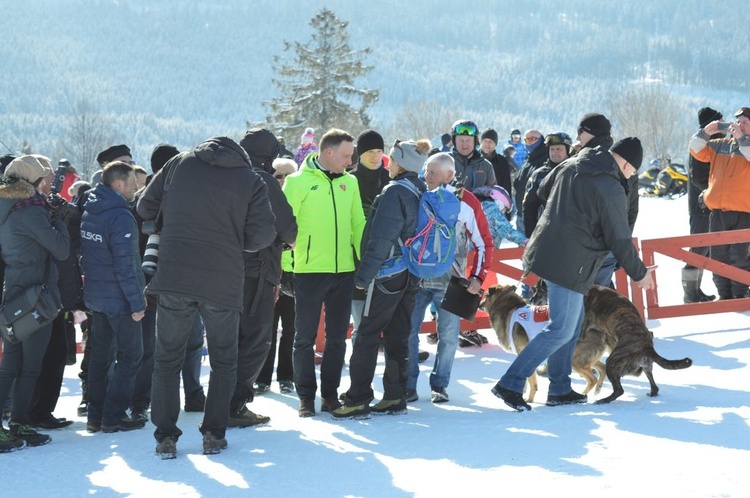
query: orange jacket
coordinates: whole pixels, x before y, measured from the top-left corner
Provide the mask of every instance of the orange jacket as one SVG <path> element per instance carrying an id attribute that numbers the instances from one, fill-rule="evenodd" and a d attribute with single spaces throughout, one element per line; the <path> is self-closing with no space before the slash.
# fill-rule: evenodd
<path id="1" fill-rule="evenodd" d="M 734 138 L 727 138 L 708 140 L 708 136 L 701 130 L 692 137 L 689 147 L 691 155 L 697 160 L 710 163 L 708 186 L 704 194 L 704 201 L 707 207 L 712 210 L 735 211 L 750 213 L 750 158 L 750 136 L 743 136 L 738 143 Z"/>

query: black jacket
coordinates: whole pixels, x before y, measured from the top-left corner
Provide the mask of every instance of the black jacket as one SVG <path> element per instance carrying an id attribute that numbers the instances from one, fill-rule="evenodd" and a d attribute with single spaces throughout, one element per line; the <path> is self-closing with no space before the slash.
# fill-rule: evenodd
<path id="1" fill-rule="evenodd" d="M 269 202 L 266 184 L 252 169 L 247 154 L 238 144 L 226 137 L 211 137 L 192 151 L 175 156 L 153 177 L 137 204 L 138 213 L 146 220 L 154 219 L 162 202 L 162 225 L 157 270 L 148 287 L 148 292 L 153 294 L 166 293 L 185 296 L 223 308 L 241 311 L 243 307 L 244 262 L 243 251 L 259 251 L 272 243 L 276 237 L 275 222 Z M 164 197 L 165 177 L 175 168 L 169 189 Z"/>
<path id="2" fill-rule="evenodd" d="M 530 237 L 544 208 L 544 203 L 538 194 L 538 190 L 539 186 L 544 179 L 555 166 L 548 160 L 544 165 L 534 171 L 531 175 L 526 185 L 526 192 L 523 198 L 522 213 L 522 217 L 524 221 L 524 229 L 526 237 Z"/>
<path id="3" fill-rule="evenodd" d="M 241 147 L 246 151 L 251 162 L 253 170 L 258 174 L 267 186 L 270 205 L 275 218 L 275 229 L 277 233 L 277 237 L 271 245 L 257 252 L 245 252 L 243 255 L 245 263 L 245 276 L 253 278 L 262 278 L 274 285 L 279 285 L 281 277 L 281 257 L 283 244 L 293 244 L 296 239 L 298 230 L 295 216 L 277 180 L 273 177 L 274 171 L 272 165 L 274 159 L 279 155 L 280 145 L 277 138 L 269 131 L 265 129 L 256 129 L 247 133 L 240 142 Z"/>
<path id="4" fill-rule="evenodd" d="M 271 245 L 257 252 L 243 252 L 246 276 L 263 278 L 273 285 L 279 285 L 281 277 L 281 260 L 282 248 L 284 244 L 293 244 L 297 236 L 298 228 L 294 214 L 277 180 L 269 173 L 261 169 L 254 169 L 266 185 L 271 209 L 275 218 L 274 226 L 277 236 Z"/>
<path id="5" fill-rule="evenodd" d="M 627 212 L 627 197 L 621 181 L 619 168 L 607 149 L 599 146 L 582 150 L 578 155 L 563 162 L 550 172 L 540 186 L 540 190 L 549 191 L 546 208 L 532 235 L 523 257 L 525 265 L 535 274 L 573 291 L 586 294 L 591 287 L 605 255 L 611 250 L 618 262 L 634 280 L 641 280 L 646 275 L 646 268 L 638 257 L 632 241 Z"/>
<path id="6" fill-rule="evenodd" d="M 496 184 L 502 187 L 507 191 L 509 195 L 512 193 L 511 166 L 507 159 L 503 155 L 493 152 L 491 156 L 486 155 L 482 153 L 483 157 L 491 163 L 495 174 Z"/>
<path id="7" fill-rule="evenodd" d="M 543 166 L 548 159 L 548 153 L 546 145 L 543 143 L 544 137 L 542 137 L 538 140 L 542 141 L 529 155 L 526 161 L 519 172 L 515 182 L 515 206 L 522 219 L 523 215 L 522 207 L 528 181 L 535 170 Z"/>
<path id="8" fill-rule="evenodd" d="M 389 170 L 382 166 L 375 170 L 371 170 L 360 164 L 356 171 L 350 173 L 357 178 L 365 218 L 369 217 L 371 207 L 376 197 L 381 193 L 384 188 L 390 181 Z"/>
<path id="9" fill-rule="evenodd" d="M 65 260 L 69 253 L 69 237 L 67 228 L 63 222 L 52 216 L 44 198 L 37 193 L 33 185 L 22 179 L 8 183 L 0 184 L 0 247 L 2 247 L 2 258 L 6 265 L 4 285 L 4 298 L 9 301 L 31 286 L 46 283 L 60 307 L 60 296 L 57 288 L 58 276 L 57 268 L 52 259 L 59 261 Z M 45 270 L 48 276 L 45 281 Z"/>
<path id="10" fill-rule="evenodd" d="M 416 228 L 419 205 L 419 197 L 409 189 L 392 181 L 383 190 L 373 203 L 364 231 L 362 242 L 362 258 L 355 276 L 355 286 L 366 288 L 375 277 L 382 264 L 396 251 L 400 251 L 399 238 L 404 241 L 413 236 Z M 424 182 L 413 172 L 405 172 L 397 176 L 395 180 L 406 179 L 418 188 L 419 192 L 424 192 L 426 188 Z"/>

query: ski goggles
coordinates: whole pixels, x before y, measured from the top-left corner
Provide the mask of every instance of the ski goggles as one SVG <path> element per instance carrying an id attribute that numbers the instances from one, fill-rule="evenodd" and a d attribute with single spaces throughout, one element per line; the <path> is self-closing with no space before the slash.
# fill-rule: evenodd
<path id="1" fill-rule="evenodd" d="M 548 146 L 561 144 L 563 145 L 570 146 L 572 142 L 569 136 L 563 136 L 562 134 L 554 133 L 555 134 L 550 134 L 546 136 L 545 140 L 545 144 Z"/>
<path id="2" fill-rule="evenodd" d="M 524 138 L 524 143 L 529 145 L 534 143 L 538 141 L 540 137 L 536 136 L 529 136 Z"/>
<path id="3" fill-rule="evenodd" d="M 478 130 L 476 126 L 472 123 L 467 123 L 463 124 L 460 124 L 455 127 L 455 135 L 463 135 L 474 136 L 478 135 Z"/>

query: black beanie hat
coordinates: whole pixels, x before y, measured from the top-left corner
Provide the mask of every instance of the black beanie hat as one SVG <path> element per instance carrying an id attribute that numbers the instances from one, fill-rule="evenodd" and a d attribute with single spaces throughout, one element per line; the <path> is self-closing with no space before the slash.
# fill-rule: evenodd
<path id="1" fill-rule="evenodd" d="M 367 151 L 377 149 L 384 150 L 385 146 L 383 137 L 376 131 L 369 129 L 359 134 L 356 144 L 357 150 L 357 154 L 361 155 Z"/>
<path id="2" fill-rule="evenodd" d="M 447 146 L 451 141 L 451 136 L 449 133 L 445 133 L 441 135 L 441 142 L 443 146 Z"/>
<path id="3" fill-rule="evenodd" d="M 718 111 L 709 107 L 704 107 L 699 110 L 698 115 L 698 119 L 700 128 L 703 128 L 707 125 L 713 121 L 722 119 L 723 115 Z"/>
<path id="4" fill-rule="evenodd" d="M 643 151 L 641 143 L 639 139 L 635 137 L 626 137 L 612 145 L 609 151 L 616 153 L 636 168 L 639 169 L 642 163 L 643 157 Z"/>
<path id="5" fill-rule="evenodd" d="M 155 174 L 172 158 L 180 153 L 178 149 L 172 145 L 163 143 L 155 147 L 152 152 L 150 162 L 153 174 Z"/>
<path id="6" fill-rule="evenodd" d="M 610 136 L 611 132 L 611 123 L 604 115 L 597 113 L 587 113 L 582 119 L 578 128 L 594 136 Z"/>
<path id="7" fill-rule="evenodd" d="M 259 168 L 269 173 L 273 173 L 272 162 L 278 157 L 280 150 L 280 146 L 277 138 L 272 132 L 264 128 L 253 128 L 247 132 L 240 142 L 241 146 L 248 155 L 254 168 Z"/>
<path id="8" fill-rule="evenodd" d="M 480 141 L 485 139 L 489 139 L 492 140 L 496 145 L 498 142 L 498 134 L 493 128 L 489 128 L 483 132 L 482 133 L 480 137 Z"/>
<path id="9" fill-rule="evenodd" d="M 124 156 L 132 156 L 131 152 L 128 146 L 123 144 L 118 145 L 114 145 L 106 149 L 98 154 L 96 158 L 97 162 L 102 166 L 114 160 L 119 157 Z"/>
<path id="10" fill-rule="evenodd" d="M 0 173 L 4 173 L 5 170 L 8 165 L 11 162 L 15 159 L 16 159 L 16 155 L 8 154 L 1 157 L 0 158 Z"/>

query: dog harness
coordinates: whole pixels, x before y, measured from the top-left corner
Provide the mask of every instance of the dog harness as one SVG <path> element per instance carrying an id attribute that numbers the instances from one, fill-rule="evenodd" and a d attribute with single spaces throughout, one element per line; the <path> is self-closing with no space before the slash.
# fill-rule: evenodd
<path id="1" fill-rule="evenodd" d="M 508 335 L 513 354 L 518 354 L 513 339 L 513 330 L 516 323 L 520 324 L 525 331 L 530 341 L 539 334 L 542 330 L 549 322 L 549 310 L 547 305 L 537 306 L 526 305 L 515 310 L 511 316 L 509 323 Z"/>

